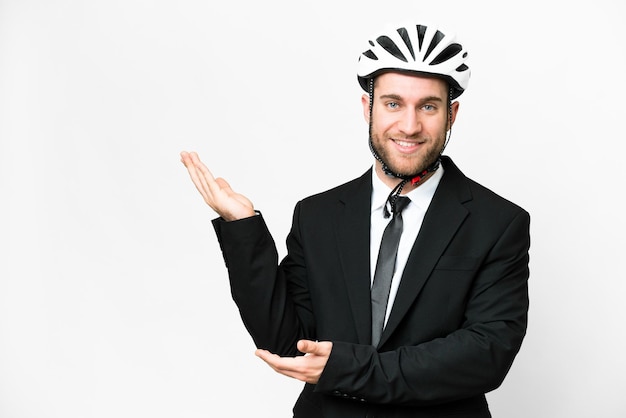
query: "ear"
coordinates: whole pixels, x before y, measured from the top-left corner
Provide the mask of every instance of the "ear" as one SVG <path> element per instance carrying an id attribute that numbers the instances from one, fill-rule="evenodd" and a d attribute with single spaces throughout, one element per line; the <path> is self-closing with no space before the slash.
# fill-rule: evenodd
<path id="1" fill-rule="evenodd" d="M 369 124 L 370 120 L 370 106 L 369 95 L 367 94 L 363 94 L 361 98 L 363 109 L 363 114 L 366 122 Z"/>
<path id="2" fill-rule="evenodd" d="M 459 103 L 460 102 L 456 101 L 451 104 L 451 113 L 450 118 L 451 118 L 449 122 L 448 130 L 451 129 L 452 125 L 454 124 L 459 107 Z"/>

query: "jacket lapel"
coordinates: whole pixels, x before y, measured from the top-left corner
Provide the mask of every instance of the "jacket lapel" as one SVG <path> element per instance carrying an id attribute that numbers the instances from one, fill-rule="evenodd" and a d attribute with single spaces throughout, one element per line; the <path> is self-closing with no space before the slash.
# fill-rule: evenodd
<path id="1" fill-rule="evenodd" d="M 369 240 L 371 201 L 371 177 L 372 173 L 370 169 L 347 189 L 338 203 L 338 209 L 336 231 L 338 245 L 339 257 L 348 292 L 348 296 L 359 343 L 364 344 L 369 344 L 371 340 L 370 276 L 369 253 L 370 255 Z"/>
<path id="2" fill-rule="evenodd" d="M 420 231 L 409 256 L 389 319 L 382 335 L 379 346 L 383 344 L 394 331 L 420 292 L 440 257 L 462 223 L 469 213 L 462 203 L 472 198 L 464 176 L 448 157 L 442 157 L 445 172 L 426 214 Z"/>

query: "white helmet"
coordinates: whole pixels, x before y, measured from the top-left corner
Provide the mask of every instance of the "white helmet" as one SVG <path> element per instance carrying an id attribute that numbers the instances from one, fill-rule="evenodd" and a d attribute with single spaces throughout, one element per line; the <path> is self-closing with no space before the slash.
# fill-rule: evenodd
<path id="1" fill-rule="evenodd" d="M 454 34 L 444 33 L 435 27 L 422 24 L 412 24 L 394 29 L 388 30 L 375 36 L 375 40 L 369 40 L 369 48 L 360 55 L 357 68 L 358 81 L 365 92 L 369 91 L 368 81 L 381 73 L 388 71 L 394 71 L 437 76 L 446 80 L 451 88 L 452 99 L 458 97 L 467 87 L 470 75 L 470 71 L 465 62 L 469 53 L 456 40 Z"/>

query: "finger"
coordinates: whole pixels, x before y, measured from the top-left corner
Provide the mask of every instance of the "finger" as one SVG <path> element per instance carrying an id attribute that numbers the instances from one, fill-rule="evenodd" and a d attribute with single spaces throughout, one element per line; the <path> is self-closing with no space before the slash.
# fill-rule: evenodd
<path id="1" fill-rule="evenodd" d="M 295 358 L 291 357 L 281 357 L 266 350 L 256 350 L 255 354 L 273 368 L 273 369 L 282 373 L 286 371 L 293 371 L 297 366 L 295 363 Z"/>
<path id="2" fill-rule="evenodd" d="M 189 154 L 193 164 L 196 169 L 199 182 L 207 195 L 212 202 L 216 201 L 216 197 L 223 193 L 221 186 L 217 183 L 215 178 L 212 173 L 204 163 L 200 159 L 197 153 L 193 152 Z"/>
<path id="3" fill-rule="evenodd" d="M 264 355 L 267 355 L 265 354 L 270 352 L 269 351 L 261 349 L 257 349 L 256 351 L 255 349 L 255 355 L 261 358 L 263 358 Z"/>
<path id="4" fill-rule="evenodd" d="M 231 196 L 235 194 L 228 182 L 223 178 L 221 177 L 217 177 L 219 178 L 215 178 L 215 182 L 217 183 L 221 190 L 225 191 L 227 195 Z"/>
<path id="5" fill-rule="evenodd" d="M 284 359 L 277 355 L 265 350 L 258 350 L 254 353 L 273 369 L 278 372 L 284 374 L 283 370 L 285 369 L 284 364 Z"/>
<path id="6" fill-rule="evenodd" d="M 185 166 L 188 166 L 190 164 L 192 164 L 191 159 L 189 152 L 185 151 L 183 151 L 180 153 L 181 161 Z"/>
<path id="7" fill-rule="evenodd" d="M 326 363 L 320 364 L 315 360 L 310 359 L 319 359 L 320 357 L 297 356 L 295 357 L 282 357 L 265 350 L 257 350 L 255 354 L 261 358 L 276 372 L 289 377 L 305 382 L 315 384 L 318 382 L 321 373 Z"/>
<path id="8" fill-rule="evenodd" d="M 257 349 L 255 352 L 255 356 L 256 355 L 268 364 L 273 365 L 277 364 L 281 358 L 281 357 L 266 350 L 261 349 Z"/>
<path id="9" fill-rule="evenodd" d="M 297 343 L 297 348 L 301 353 L 315 354 L 315 353 L 317 346 L 315 342 L 310 340 L 299 340 Z"/>
<path id="10" fill-rule="evenodd" d="M 234 191 L 226 180 L 219 177 L 215 179 L 221 190 L 225 192 L 228 196 L 238 201 L 242 206 L 247 207 L 253 210 L 255 209 L 251 201 L 246 197 Z"/>
<path id="11" fill-rule="evenodd" d="M 200 172 L 207 176 L 209 178 L 214 179 L 213 175 L 212 174 L 208 168 L 200 159 L 197 153 L 195 152 L 191 152 L 190 154 L 190 158 L 193 164 L 198 170 Z"/>
<path id="12" fill-rule="evenodd" d="M 329 342 L 323 342 L 308 340 L 299 340 L 297 344 L 298 350 L 303 353 L 315 355 L 327 355 L 329 351 Z"/>
<path id="13" fill-rule="evenodd" d="M 192 154 L 196 154 L 197 156 L 197 153 L 193 152 L 181 151 L 180 153 L 181 161 L 184 165 L 188 166 L 192 164 L 193 164 L 192 158 Z"/>
<path id="14" fill-rule="evenodd" d="M 304 340 L 300 340 L 297 346 L 300 351 L 305 353 L 305 357 L 308 356 L 313 355 L 321 357 L 325 357 L 326 359 L 330 356 L 333 346 L 332 342 L 328 341 L 318 341 Z"/>
<path id="15" fill-rule="evenodd" d="M 200 193 L 205 201 L 209 204 L 210 196 L 208 192 L 208 187 L 205 180 L 203 180 L 203 176 L 199 174 L 197 167 L 193 163 L 190 158 L 185 165 L 186 165 L 189 175 L 196 188 Z"/>
<path id="16" fill-rule="evenodd" d="M 211 172 L 208 168 L 200 159 L 197 153 L 194 152 L 190 153 L 191 159 L 198 172 L 198 177 L 203 187 L 212 200 L 215 200 L 215 196 L 223 192 L 221 185 L 217 183 L 215 178 Z"/>

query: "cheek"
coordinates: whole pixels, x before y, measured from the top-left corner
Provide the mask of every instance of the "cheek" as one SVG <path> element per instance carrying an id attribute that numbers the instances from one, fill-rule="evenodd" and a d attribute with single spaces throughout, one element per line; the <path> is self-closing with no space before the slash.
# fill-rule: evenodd
<path id="1" fill-rule="evenodd" d="M 385 132 L 389 130 L 393 127 L 396 122 L 396 118 L 392 117 L 388 114 L 378 114 L 374 113 L 373 117 L 373 121 L 372 125 L 374 129 L 380 132 Z"/>
<path id="2" fill-rule="evenodd" d="M 447 128 L 446 124 L 447 120 L 442 120 L 438 118 L 434 118 L 431 120 L 425 121 L 423 125 L 423 129 L 428 132 L 430 136 L 438 136 L 446 132 Z"/>

